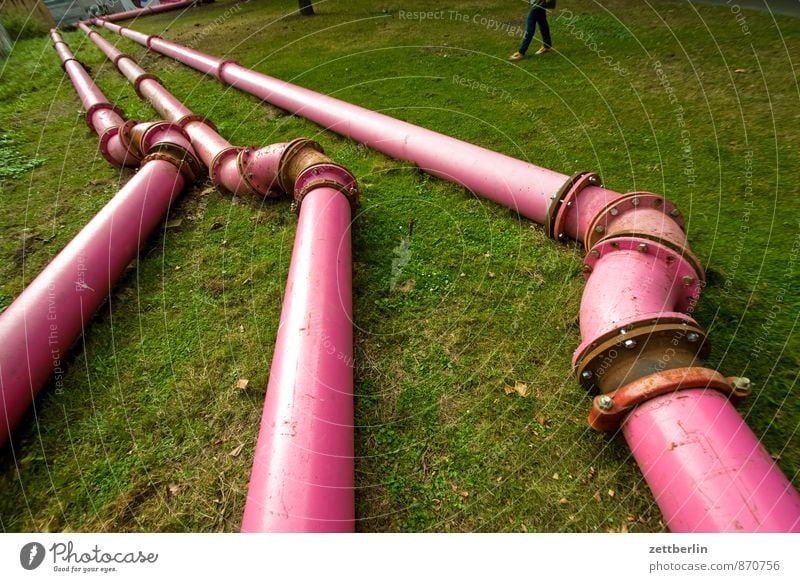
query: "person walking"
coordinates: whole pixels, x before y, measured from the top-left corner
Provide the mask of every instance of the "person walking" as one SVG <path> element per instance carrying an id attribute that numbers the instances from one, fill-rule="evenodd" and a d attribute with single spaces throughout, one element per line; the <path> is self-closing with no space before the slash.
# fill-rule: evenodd
<path id="1" fill-rule="evenodd" d="M 549 24 L 547 20 L 547 10 L 555 8 L 556 0 L 529 0 L 531 5 L 527 18 L 526 31 L 519 49 L 510 56 L 510 60 L 515 61 L 521 60 L 525 55 L 532 40 L 538 23 L 541 33 L 543 46 L 534 53 L 539 55 L 552 51 L 552 45 Z"/>

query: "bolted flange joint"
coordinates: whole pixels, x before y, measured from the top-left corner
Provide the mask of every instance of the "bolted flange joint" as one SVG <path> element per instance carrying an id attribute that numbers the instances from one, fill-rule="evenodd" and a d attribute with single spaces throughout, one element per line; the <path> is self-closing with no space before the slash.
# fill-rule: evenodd
<path id="1" fill-rule="evenodd" d="M 712 389 L 720 392 L 737 403 L 750 394 L 750 380 L 733 377 L 725 377 L 717 371 L 702 367 L 689 366 L 662 371 L 642 377 L 610 393 L 595 397 L 588 418 L 589 425 L 594 429 L 601 432 L 616 431 L 627 414 L 637 406 L 650 399 L 681 390 L 694 389 Z"/>
<path id="2" fill-rule="evenodd" d="M 356 179 L 347 169 L 331 160 L 317 142 L 303 138 L 298 138 L 289 143 L 286 147 L 281 158 L 278 179 L 281 188 L 286 192 L 293 192 L 296 205 L 298 209 L 306 195 L 315 188 L 326 187 L 337 190 L 346 196 L 353 210 L 359 206 L 359 191 Z"/>
<path id="3" fill-rule="evenodd" d="M 201 172 L 201 166 L 195 154 L 188 137 L 180 126 L 166 121 L 151 123 L 143 123 L 134 127 L 131 132 L 131 141 L 136 148 L 145 155 L 142 164 L 154 159 L 164 160 L 175 165 L 189 182 L 195 181 Z"/>

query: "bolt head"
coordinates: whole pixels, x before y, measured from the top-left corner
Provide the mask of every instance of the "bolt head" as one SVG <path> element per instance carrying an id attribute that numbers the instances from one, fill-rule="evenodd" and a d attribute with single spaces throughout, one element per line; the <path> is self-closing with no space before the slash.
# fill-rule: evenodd
<path id="1" fill-rule="evenodd" d="M 733 386 L 738 390 L 744 391 L 748 391 L 752 388 L 751 380 L 746 377 L 737 377 L 733 382 Z"/>
<path id="2" fill-rule="evenodd" d="M 586 370 L 581 373 L 581 375 L 582 379 L 587 380 L 591 379 L 593 376 L 593 374 L 590 370 Z"/>
<path id="3" fill-rule="evenodd" d="M 639 252 L 646 253 L 648 250 L 648 245 L 645 243 L 639 243 L 637 247 L 637 249 Z"/>
<path id="4" fill-rule="evenodd" d="M 606 231 L 603 225 L 597 225 L 595 228 L 595 232 L 601 234 Z"/>
<path id="5" fill-rule="evenodd" d="M 613 399 L 607 395 L 602 395 L 597 400 L 597 404 L 600 409 L 607 411 L 612 409 L 614 405 Z"/>
<path id="6" fill-rule="evenodd" d="M 686 336 L 687 341 L 691 343 L 695 343 L 700 339 L 700 335 L 698 333 L 694 332 L 688 332 Z"/>
<path id="7" fill-rule="evenodd" d="M 638 345 L 636 340 L 634 339 L 628 339 L 623 342 L 623 346 L 627 349 L 632 349 L 634 348 Z"/>
<path id="8" fill-rule="evenodd" d="M 584 264 L 582 269 L 584 273 L 590 273 L 592 272 L 592 268 L 590 265 Z"/>
<path id="9" fill-rule="evenodd" d="M 594 258 L 599 258 L 600 256 L 600 251 L 596 249 L 594 249 L 590 251 L 590 255 Z"/>
<path id="10" fill-rule="evenodd" d="M 693 284 L 694 282 L 694 278 L 688 275 L 684 276 L 683 275 L 682 281 L 684 285 L 685 286 L 689 286 Z"/>
<path id="11" fill-rule="evenodd" d="M 670 216 L 675 217 L 679 216 L 680 215 L 680 211 L 676 208 L 675 208 L 670 211 Z"/>
<path id="12" fill-rule="evenodd" d="M 636 197 L 635 197 L 631 199 L 631 204 L 635 207 L 639 206 L 641 202 L 640 198 Z"/>
<path id="13" fill-rule="evenodd" d="M 619 209 L 617 208 L 614 208 L 610 209 L 610 214 L 613 216 L 617 216 L 619 213 Z"/>
<path id="14" fill-rule="evenodd" d="M 588 178 L 588 182 L 593 185 L 596 185 L 598 181 L 596 177 L 595 176 L 591 176 Z"/>

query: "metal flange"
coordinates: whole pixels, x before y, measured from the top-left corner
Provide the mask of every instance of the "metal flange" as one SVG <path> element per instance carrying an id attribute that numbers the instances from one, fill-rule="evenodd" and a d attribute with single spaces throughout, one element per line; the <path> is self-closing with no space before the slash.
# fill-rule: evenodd
<path id="1" fill-rule="evenodd" d="M 579 171 L 572 175 L 558 191 L 553 198 L 546 214 L 545 223 L 548 236 L 555 240 L 561 240 L 565 237 L 564 228 L 568 211 L 572 208 L 579 193 L 588 186 L 602 186 L 599 174 L 588 171 Z"/>
<path id="2" fill-rule="evenodd" d="M 617 430 L 625 416 L 637 406 L 650 399 L 681 390 L 692 389 L 708 389 L 715 390 L 727 396 L 736 404 L 751 393 L 750 381 L 744 378 L 725 377 L 717 371 L 702 367 L 691 366 L 662 371 L 642 377 L 608 394 L 601 395 L 594 398 L 588 417 L 588 423 L 595 430 L 602 432 L 609 432 Z"/>
<path id="3" fill-rule="evenodd" d="M 675 204 L 661 196 L 650 192 L 630 192 L 612 200 L 595 216 L 586 232 L 584 243 L 586 248 L 590 248 L 600 240 L 605 237 L 615 222 L 630 212 L 635 212 L 642 209 L 653 209 L 664 213 L 666 217 L 674 222 L 683 230 L 684 224 L 683 217 Z"/>
<path id="4" fill-rule="evenodd" d="M 585 346 L 576 356 L 574 364 L 577 381 L 589 392 L 609 393 L 626 384 L 630 379 L 673 368 L 689 366 L 708 357 L 710 346 L 704 331 L 689 316 L 650 318 L 627 324 L 604 334 Z"/>

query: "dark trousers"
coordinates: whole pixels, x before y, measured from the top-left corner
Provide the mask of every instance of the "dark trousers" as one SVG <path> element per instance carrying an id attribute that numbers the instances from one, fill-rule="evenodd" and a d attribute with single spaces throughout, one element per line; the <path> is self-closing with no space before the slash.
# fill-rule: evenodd
<path id="1" fill-rule="evenodd" d="M 546 9 L 540 6 L 533 6 L 529 12 L 527 19 L 526 31 L 521 45 L 519 49 L 520 53 L 525 54 L 532 40 L 536 29 L 537 23 L 540 28 L 544 47 L 551 48 L 551 42 L 550 30 L 547 18 L 547 13 Z"/>

